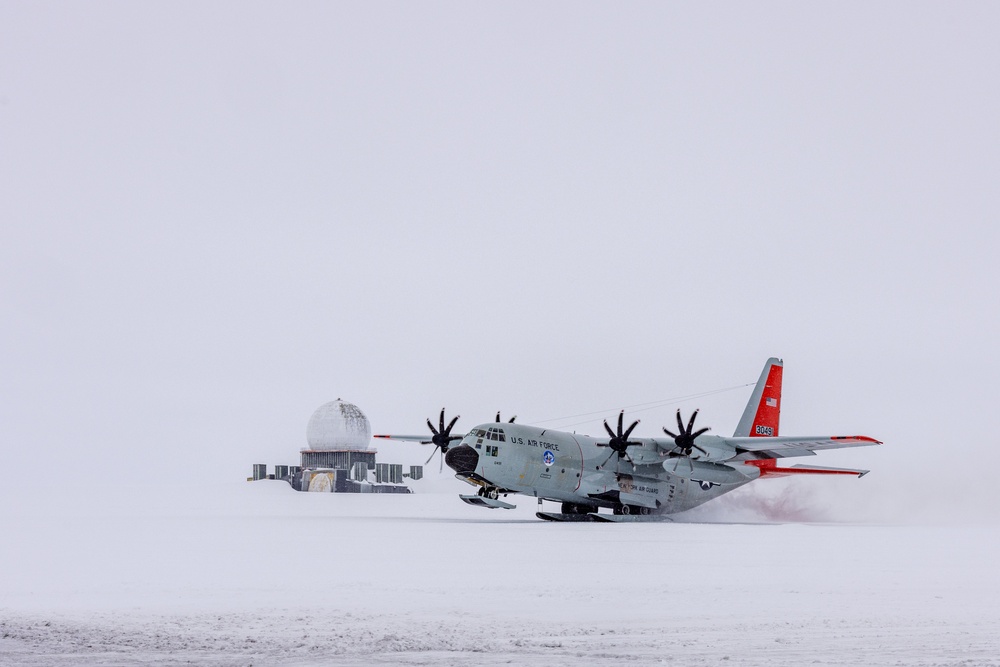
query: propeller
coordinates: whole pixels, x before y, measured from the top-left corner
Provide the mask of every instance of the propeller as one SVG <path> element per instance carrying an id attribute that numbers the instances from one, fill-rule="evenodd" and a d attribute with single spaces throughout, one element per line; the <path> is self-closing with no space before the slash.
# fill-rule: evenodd
<path id="1" fill-rule="evenodd" d="M 498 410 L 496 417 L 496 422 L 499 423 L 501 422 L 500 413 Z M 516 415 L 513 415 L 508 421 L 508 423 L 514 423 L 516 419 Z"/>
<path id="2" fill-rule="evenodd" d="M 428 444 L 434 444 L 436 449 L 432 452 L 425 465 L 429 464 L 434 455 L 439 450 L 441 454 L 441 463 L 440 467 L 443 472 L 443 461 L 444 455 L 449 449 L 451 442 L 462 439 L 463 436 L 451 435 L 452 429 L 460 416 L 453 417 L 449 423 L 445 426 L 445 409 L 442 407 L 439 420 L 439 428 L 436 428 L 428 418 L 426 423 L 433 435 Z"/>
<path id="3" fill-rule="evenodd" d="M 679 408 L 676 414 L 679 433 L 675 434 L 665 427 L 663 429 L 664 433 L 673 438 L 676 448 L 669 453 L 669 457 L 687 457 L 689 460 L 695 448 L 707 456 L 708 452 L 694 442 L 697 437 L 709 431 L 708 427 L 702 428 L 697 431 L 693 431 L 693 426 L 699 411 L 698 408 L 693 412 L 686 426 L 682 420 Z M 693 472 L 693 463 L 690 464 Z"/>
<path id="4" fill-rule="evenodd" d="M 617 426 L 617 432 L 613 431 L 605 419 L 603 423 L 604 427 L 610 438 L 608 443 L 594 443 L 600 447 L 608 447 L 612 450 L 600 467 L 605 466 L 614 454 L 618 454 L 619 459 L 624 458 L 634 465 L 636 465 L 627 452 L 627 448 L 631 446 L 642 446 L 641 442 L 628 441 L 631 433 L 640 422 L 639 420 L 634 421 L 627 429 L 623 431 L 623 421 L 624 409 L 619 414 Z"/>

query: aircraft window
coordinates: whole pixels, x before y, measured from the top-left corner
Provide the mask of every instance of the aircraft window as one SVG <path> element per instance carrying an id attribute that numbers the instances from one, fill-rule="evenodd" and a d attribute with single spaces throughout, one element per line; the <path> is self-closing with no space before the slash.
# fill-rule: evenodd
<path id="1" fill-rule="evenodd" d="M 484 430 L 480 429 L 478 431 L 477 429 L 476 435 L 481 438 L 485 436 L 486 434 L 486 432 Z"/>
<path id="2" fill-rule="evenodd" d="M 499 436 L 499 440 L 502 442 L 505 442 L 505 435 L 501 432 Z"/>

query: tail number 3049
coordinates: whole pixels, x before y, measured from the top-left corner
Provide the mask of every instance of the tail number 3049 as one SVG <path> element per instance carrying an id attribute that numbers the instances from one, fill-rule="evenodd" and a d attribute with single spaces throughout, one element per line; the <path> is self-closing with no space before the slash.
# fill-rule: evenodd
<path id="1" fill-rule="evenodd" d="M 755 427 L 755 434 L 759 436 L 765 436 L 769 437 L 773 436 L 774 430 L 772 427 L 757 425 Z"/>

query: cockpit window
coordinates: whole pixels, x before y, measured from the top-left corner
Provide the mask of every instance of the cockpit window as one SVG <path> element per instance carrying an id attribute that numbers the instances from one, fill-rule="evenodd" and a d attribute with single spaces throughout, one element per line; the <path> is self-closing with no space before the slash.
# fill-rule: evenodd
<path id="1" fill-rule="evenodd" d="M 476 435 L 481 438 L 485 436 L 486 435 L 486 431 L 481 429 L 476 430 Z"/>

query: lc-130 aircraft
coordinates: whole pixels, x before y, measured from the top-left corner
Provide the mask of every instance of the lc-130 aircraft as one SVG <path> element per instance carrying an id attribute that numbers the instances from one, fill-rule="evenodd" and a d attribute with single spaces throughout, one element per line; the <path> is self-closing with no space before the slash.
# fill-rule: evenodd
<path id="1" fill-rule="evenodd" d="M 777 459 L 815 455 L 815 451 L 882 444 L 868 436 L 779 437 L 783 361 L 772 357 L 765 365 L 733 437 L 708 435 L 709 428 L 694 429 L 697 409 L 685 424 L 678 409 L 676 433 L 664 427 L 665 438 L 630 438 L 639 420 L 623 429 L 624 410 L 619 414 L 616 429 L 603 422 L 608 437 L 596 437 L 514 423 L 498 421 L 480 424 L 464 435 L 451 435 L 458 416 L 446 424 L 442 408 L 438 429 L 427 419 L 432 436 L 374 435 L 378 438 L 415 441 L 436 446 L 458 478 L 480 488 L 476 495 L 459 495 L 466 503 L 491 508 L 515 508 L 499 497 L 519 493 L 561 503 L 561 513 L 537 512 L 539 518 L 558 521 L 640 521 L 663 520 L 666 515 L 691 509 L 757 479 L 795 474 L 843 475 L 863 476 L 870 471 L 801 465 L 779 467 Z M 599 513 L 599 508 L 611 508 L 612 514 Z"/>

